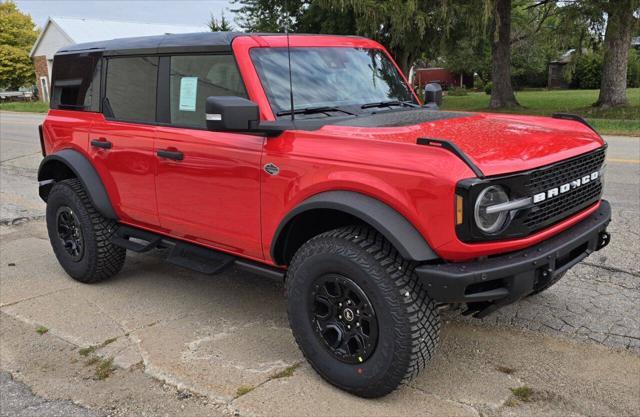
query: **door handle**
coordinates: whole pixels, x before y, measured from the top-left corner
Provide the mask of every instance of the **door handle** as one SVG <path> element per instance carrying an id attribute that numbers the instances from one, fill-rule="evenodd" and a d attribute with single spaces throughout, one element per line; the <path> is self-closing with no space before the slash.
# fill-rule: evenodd
<path id="1" fill-rule="evenodd" d="M 164 149 L 166 150 L 158 150 L 157 152 L 157 156 L 162 158 L 174 160 L 179 161 L 183 160 L 184 156 L 183 152 L 178 151 L 168 150 Z"/>
<path id="2" fill-rule="evenodd" d="M 97 139 L 91 140 L 91 146 L 104 149 L 109 149 L 112 147 L 112 143 L 104 138 L 101 138 Z"/>

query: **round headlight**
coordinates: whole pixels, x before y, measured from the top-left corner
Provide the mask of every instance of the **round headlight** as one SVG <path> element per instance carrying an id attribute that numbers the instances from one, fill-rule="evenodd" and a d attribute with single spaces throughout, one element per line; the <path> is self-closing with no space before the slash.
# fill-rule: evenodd
<path id="1" fill-rule="evenodd" d="M 508 217 L 508 212 L 506 211 L 489 214 L 486 211 L 487 207 L 508 202 L 509 200 L 508 195 L 502 187 L 496 186 L 490 186 L 481 191 L 477 198 L 475 205 L 474 216 L 477 227 L 484 233 L 491 234 L 500 230 L 504 225 Z"/>

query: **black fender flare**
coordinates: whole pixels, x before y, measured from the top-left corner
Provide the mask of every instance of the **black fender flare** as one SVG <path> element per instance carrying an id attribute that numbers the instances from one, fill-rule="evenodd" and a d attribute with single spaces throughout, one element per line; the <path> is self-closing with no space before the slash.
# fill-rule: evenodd
<path id="1" fill-rule="evenodd" d="M 405 259 L 422 262 L 439 259 L 438 255 L 432 250 L 428 243 L 420 233 L 404 216 L 388 205 L 376 199 L 357 192 L 345 191 L 329 191 L 317 194 L 305 200 L 289 212 L 280 223 L 274 235 L 270 250 L 271 256 L 277 263 L 280 258 L 277 253 L 279 239 L 289 223 L 298 215 L 307 211 L 317 209 L 330 209 L 344 212 L 353 216 L 368 224 L 384 236 L 398 251 Z"/>
<path id="2" fill-rule="evenodd" d="M 61 179 L 59 173 L 55 172 L 60 163 L 66 166 L 80 181 L 87 192 L 94 206 L 101 214 L 107 218 L 117 220 L 118 218 L 112 205 L 105 187 L 97 171 L 88 159 L 78 151 L 70 149 L 65 149 L 49 155 L 44 158 L 41 163 L 38 170 L 39 192 L 42 199 L 46 202 L 49 190 L 53 183 Z"/>

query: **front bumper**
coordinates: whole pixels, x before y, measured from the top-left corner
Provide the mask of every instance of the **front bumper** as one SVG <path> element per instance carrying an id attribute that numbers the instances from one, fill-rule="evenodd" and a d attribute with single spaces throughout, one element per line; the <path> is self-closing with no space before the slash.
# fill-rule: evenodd
<path id="1" fill-rule="evenodd" d="M 514 253 L 490 257 L 486 259 L 469 262 L 419 266 L 415 270 L 419 278 L 426 286 L 431 297 L 440 303 L 467 303 L 469 312 L 480 319 L 501 307 L 519 300 L 558 275 L 563 273 L 595 251 L 602 249 L 609 243 L 609 235 L 605 230 L 611 219 L 611 209 L 607 200 L 602 200 L 598 210 L 579 223 L 551 238 L 536 245 Z"/>

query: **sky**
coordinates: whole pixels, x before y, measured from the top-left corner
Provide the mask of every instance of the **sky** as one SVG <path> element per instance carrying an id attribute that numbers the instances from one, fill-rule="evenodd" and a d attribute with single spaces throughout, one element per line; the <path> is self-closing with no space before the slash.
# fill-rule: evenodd
<path id="1" fill-rule="evenodd" d="M 218 18 L 223 11 L 228 19 L 233 22 L 233 15 L 230 10 L 231 5 L 229 0 L 133 0 L 126 1 L 121 0 L 14 0 L 21 11 L 30 14 L 36 24 L 42 28 L 48 16 L 93 18 L 97 19 L 135 21 L 139 22 L 202 26 L 207 24 L 211 13 Z"/>

